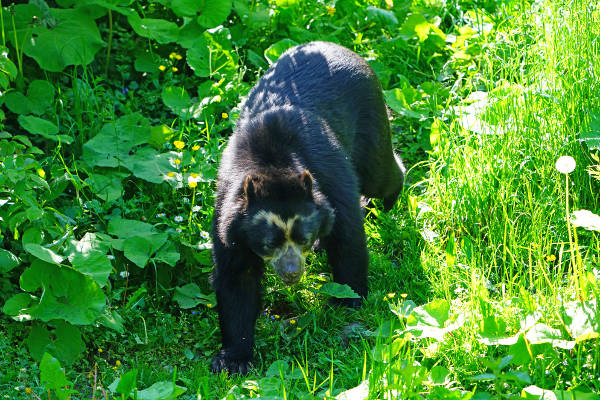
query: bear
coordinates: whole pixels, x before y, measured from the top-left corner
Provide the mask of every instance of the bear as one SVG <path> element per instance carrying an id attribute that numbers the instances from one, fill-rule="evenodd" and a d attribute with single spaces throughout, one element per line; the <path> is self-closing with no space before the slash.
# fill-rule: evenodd
<path id="1" fill-rule="evenodd" d="M 369 259 L 363 222 L 361 196 L 382 199 L 385 211 L 393 207 L 403 187 L 405 171 L 402 161 L 393 151 L 387 110 L 379 81 L 367 62 L 347 48 L 329 42 L 312 42 L 293 47 L 282 54 L 252 88 L 243 104 L 233 132 L 222 154 L 218 170 L 212 230 L 214 268 L 210 279 L 216 294 L 222 347 L 211 363 L 212 372 L 248 373 L 253 356 L 254 326 L 261 307 L 261 281 L 268 263 L 285 284 L 292 285 L 299 281 L 305 269 L 305 257 L 316 241 L 326 253 L 336 283 L 349 285 L 362 299 L 368 295 L 367 274 Z M 356 308 L 360 306 L 360 299 L 337 299 L 344 305 Z"/>

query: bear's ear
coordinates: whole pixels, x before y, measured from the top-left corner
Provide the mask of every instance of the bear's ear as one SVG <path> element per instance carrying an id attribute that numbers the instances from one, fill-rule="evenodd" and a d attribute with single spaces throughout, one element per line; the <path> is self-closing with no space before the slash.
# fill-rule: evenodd
<path id="1" fill-rule="evenodd" d="M 256 198 L 258 183 L 259 178 L 248 173 L 244 180 L 243 187 L 243 192 L 246 203 L 249 203 Z"/>
<path id="2" fill-rule="evenodd" d="M 302 187 L 307 195 L 313 196 L 312 195 L 313 177 L 307 169 L 305 169 L 302 173 L 300 179 Z"/>

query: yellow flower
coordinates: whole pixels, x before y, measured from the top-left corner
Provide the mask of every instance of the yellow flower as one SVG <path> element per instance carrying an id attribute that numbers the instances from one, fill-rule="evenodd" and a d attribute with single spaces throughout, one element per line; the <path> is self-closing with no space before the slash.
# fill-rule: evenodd
<path id="1" fill-rule="evenodd" d="M 166 70 L 166 66 L 162 65 L 161 65 L 158 67 L 160 71 L 164 71 Z"/>
<path id="2" fill-rule="evenodd" d="M 172 52 L 169 56 L 170 59 L 172 59 L 176 57 L 178 55 L 174 52 Z"/>
<path id="3" fill-rule="evenodd" d="M 296 328 L 297 331 L 301 331 L 301 328 L 299 327 Z"/>
<path id="4" fill-rule="evenodd" d="M 275 319 L 279 319 L 280 317 L 280 315 L 276 314 L 274 316 Z"/>
<path id="5" fill-rule="evenodd" d="M 172 70 L 173 72 L 177 72 L 178 70 L 178 68 L 174 66 L 173 65 Z"/>
<path id="6" fill-rule="evenodd" d="M 121 360 L 116 360 L 115 364 L 118 368 L 119 367 L 122 365 L 120 361 Z"/>
<path id="7" fill-rule="evenodd" d="M 188 185 L 190 188 L 194 188 L 197 187 L 197 182 L 195 181 L 190 181 L 188 184 Z"/>
<path id="8" fill-rule="evenodd" d="M 191 177 L 195 179 L 198 178 L 199 174 L 197 173 L 193 173 L 193 171 L 190 175 Z"/>
<path id="9" fill-rule="evenodd" d="M 549 262 L 554 262 L 556 260 L 556 256 L 552 254 L 551 254 L 545 258 Z"/>
<path id="10" fill-rule="evenodd" d="M 387 295 L 390 299 L 394 297 L 396 294 L 394 293 L 388 293 Z"/>
<path id="11" fill-rule="evenodd" d="M 175 176 L 175 172 L 168 172 L 167 176 L 169 177 L 173 177 Z"/>
<path id="12" fill-rule="evenodd" d="M 185 144 L 183 141 L 178 141 L 178 140 L 173 142 L 174 146 L 179 150 L 182 150 L 184 148 Z"/>
<path id="13" fill-rule="evenodd" d="M 407 298 L 408 294 L 407 293 L 403 293 L 400 295 L 403 299 Z"/>
<path id="14" fill-rule="evenodd" d="M 227 119 L 228 118 L 228 114 L 225 112 L 224 111 L 221 115 L 221 116 L 223 119 Z"/>
<path id="15" fill-rule="evenodd" d="M 45 179 L 46 173 L 45 175 L 45 171 L 41 168 L 37 169 L 37 172 L 39 176 L 43 179 Z"/>
<path id="16" fill-rule="evenodd" d="M 288 322 L 292 325 L 296 323 L 296 320 L 292 319 Z"/>
<path id="17" fill-rule="evenodd" d="M 334 7 L 327 6 L 326 5 L 327 13 L 329 16 L 333 16 L 335 14 L 336 10 Z"/>
<path id="18" fill-rule="evenodd" d="M 175 159 L 174 162 L 177 166 L 178 165 L 181 163 L 181 160 L 179 159 Z"/>
<path id="19" fill-rule="evenodd" d="M 102 354 L 103 350 L 102 348 L 98 348 L 97 350 L 100 354 L 101 352 Z"/>
<path id="20" fill-rule="evenodd" d="M 26 393 L 30 395 L 31 395 L 33 391 L 32 390 L 30 387 L 26 387 L 25 390 Z"/>
<path id="21" fill-rule="evenodd" d="M 386 294 L 383 298 L 383 301 L 387 301 L 388 299 L 387 295 Z"/>
<path id="22" fill-rule="evenodd" d="M 175 54 L 175 58 L 178 60 L 181 60 L 182 58 L 182 56 L 178 54 Z"/>
<path id="23" fill-rule="evenodd" d="M 200 146 L 198 145 L 194 145 L 192 148 L 193 151 L 196 151 L 200 149 Z"/>
<path id="24" fill-rule="evenodd" d="M 212 304 L 211 303 L 207 303 L 206 306 L 210 308 L 212 308 Z"/>

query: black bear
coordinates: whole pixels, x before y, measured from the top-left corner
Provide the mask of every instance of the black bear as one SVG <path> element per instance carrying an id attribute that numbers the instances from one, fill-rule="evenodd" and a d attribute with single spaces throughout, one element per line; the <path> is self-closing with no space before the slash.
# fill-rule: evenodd
<path id="1" fill-rule="evenodd" d="M 400 159 L 393 152 L 387 112 L 380 83 L 370 66 L 355 53 L 339 45 L 323 42 L 313 42 L 288 49 L 251 90 L 220 162 L 215 205 L 213 232 L 213 253 L 215 266 L 211 280 L 216 293 L 223 349 L 212 360 L 211 367 L 214 372 L 247 373 L 252 359 L 255 322 L 261 307 L 261 279 L 267 262 L 285 283 L 291 285 L 299 281 L 304 271 L 304 258 L 316 239 L 327 254 L 335 282 L 348 285 L 362 297 L 366 297 L 368 259 L 360 195 L 383 199 L 384 209 L 391 209 L 402 188 L 405 170 Z M 359 307 L 360 301 L 346 298 L 345 305 Z"/>

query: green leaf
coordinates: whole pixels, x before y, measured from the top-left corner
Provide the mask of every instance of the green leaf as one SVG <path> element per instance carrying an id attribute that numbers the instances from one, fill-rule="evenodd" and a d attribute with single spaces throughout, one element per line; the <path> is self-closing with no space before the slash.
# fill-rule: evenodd
<path id="1" fill-rule="evenodd" d="M 330 282 L 324 284 L 318 289 L 313 292 L 327 295 L 336 298 L 360 298 L 360 296 L 353 291 L 349 286 L 345 284 L 341 284 L 334 282 Z"/>
<path id="2" fill-rule="evenodd" d="M 92 166 L 115 167 L 123 166 L 127 162 L 134 147 L 148 142 L 149 138 L 150 125 L 147 119 L 136 113 L 123 116 L 116 121 L 105 124 L 99 133 L 83 145 L 83 157 L 86 162 Z"/>
<path id="3" fill-rule="evenodd" d="M 561 311 L 562 317 L 572 337 L 575 339 L 576 343 L 586 340 L 594 339 L 600 337 L 600 310 L 596 300 L 589 300 L 591 301 L 581 302 L 577 301 L 568 303 L 561 307 Z"/>
<path id="4" fill-rule="evenodd" d="M 72 384 L 72 382 L 68 381 L 65 375 L 65 371 L 61 366 L 58 360 L 48 353 L 44 353 L 40 365 L 40 379 L 42 384 L 48 389 L 59 389 Z"/>
<path id="5" fill-rule="evenodd" d="M 215 39 L 218 32 L 213 35 L 205 31 L 202 37 L 197 38 L 193 46 L 188 49 L 187 54 L 187 63 L 197 76 L 202 77 L 210 77 L 216 74 L 231 76 L 236 73 L 238 68 L 236 60 L 231 49 L 226 46 Z"/>
<path id="6" fill-rule="evenodd" d="M 2 312 L 12 317 L 17 317 L 16 320 L 25 320 L 29 319 L 23 311 L 29 308 L 32 301 L 31 295 L 27 293 L 18 293 L 7 300 L 2 308 Z"/>
<path id="7" fill-rule="evenodd" d="M 533 385 L 523 388 L 521 394 L 521 398 L 532 400 L 596 400 L 600 399 L 600 395 L 592 393 L 574 390 L 570 391 L 556 390 L 546 390 Z"/>
<path id="8" fill-rule="evenodd" d="M 96 173 L 92 173 L 85 181 L 89 186 L 93 193 L 101 199 L 108 202 L 116 200 L 122 197 L 124 190 L 122 184 L 122 180 L 126 177 L 130 175 L 129 173 L 120 171 L 111 171 L 104 174 Z"/>
<path id="9" fill-rule="evenodd" d="M 390 28 L 394 28 L 398 26 L 398 21 L 394 12 L 382 9 L 372 6 L 368 6 L 366 10 L 367 16 L 367 21 L 374 21 L 386 26 Z"/>
<path id="10" fill-rule="evenodd" d="M 94 20 L 85 10 L 71 9 L 49 9 L 57 24 L 50 29 L 41 24 L 36 24 L 32 29 L 31 39 L 24 42 L 23 50 L 26 55 L 35 59 L 42 69 L 53 72 L 59 72 L 69 65 L 86 65 L 93 61 L 96 54 L 104 45 Z"/>
<path id="11" fill-rule="evenodd" d="M 124 374 L 119 378 L 115 382 L 108 387 L 114 393 L 122 394 L 125 398 L 129 398 L 136 386 L 138 369 L 132 369 Z"/>
<path id="12" fill-rule="evenodd" d="M 157 382 L 150 387 L 144 390 L 137 392 L 137 399 L 140 400 L 171 399 L 178 397 L 186 391 L 186 388 L 176 385 L 170 381 L 165 381 L 161 382 Z"/>
<path id="13" fill-rule="evenodd" d="M 423 115 L 412 110 L 411 111 L 411 107 L 407 101 L 403 89 L 395 88 L 390 90 L 384 90 L 383 92 L 385 100 L 389 107 L 397 113 L 405 117 L 412 118 L 420 119 Z"/>
<path id="14" fill-rule="evenodd" d="M 141 18 L 135 13 L 128 16 L 128 21 L 136 33 L 140 36 L 156 40 L 158 43 L 163 44 L 171 43 L 177 41 L 179 32 L 179 28 L 175 23 L 161 19 L 145 18 Z"/>
<path id="15" fill-rule="evenodd" d="M 166 105 L 177 115 L 186 120 L 199 115 L 201 108 L 197 106 L 193 106 L 189 95 L 184 88 L 180 87 L 168 86 L 163 89 L 161 96 L 164 103 Z"/>
<path id="16" fill-rule="evenodd" d="M 108 278 L 112 270 L 112 266 L 105 253 L 94 250 L 84 252 L 77 252 L 70 256 L 69 259 L 72 265 L 80 272 L 93 278 L 98 283 L 100 287 L 104 287 L 108 281 Z"/>
<path id="17" fill-rule="evenodd" d="M 269 64 L 273 64 L 284 52 L 292 47 L 296 46 L 298 43 L 290 39 L 283 39 L 278 41 L 267 48 L 264 53 L 265 58 L 268 60 Z"/>
<path id="18" fill-rule="evenodd" d="M 415 308 L 408 317 L 406 323 L 406 331 L 411 331 L 416 336 L 423 338 L 431 337 L 437 340 L 442 340 L 445 334 L 457 329 L 463 325 L 465 320 L 464 314 L 455 315 L 450 315 L 450 305 L 447 300 L 437 299 L 423 306 Z"/>
<path id="19" fill-rule="evenodd" d="M 63 261 L 64 257 L 53 252 L 53 251 L 38 244 L 32 243 L 28 243 L 24 245 L 24 250 L 28 253 L 40 259 L 49 263 L 55 264 L 59 264 Z"/>
<path id="20" fill-rule="evenodd" d="M 109 234 L 124 238 L 130 237 L 134 234 L 139 235 L 143 235 L 155 232 L 155 229 L 153 225 L 143 222 L 135 220 L 131 220 L 118 218 L 115 218 L 110 220 L 108 227 L 108 232 Z"/>
<path id="21" fill-rule="evenodd" d="M 289 367 L 287 363 L 283 360 L 276 360 L 270 365 L 265 374 L 266 377 L 278 377 L 282 376 L 287 377 L 288 375 L 288 371 Z"/>
<path id="22" fill-rule="evenodd" d="M 175 245 L 172 241 L 168 241 L 159 249 L 154 258 L 157 261 L 163 262 L 173 267 L 180 259 L 180 255 Z"/>
<path id="23" fill-rule="evenodd" d="M 44 295 L 40 298 L 39 303 L 33 305 L 28 311 L 31 316 L 46 322 L 55 319 L 62 319 L 74 325 L 87 325 L 93 323 L 103 311 L 106 303 L 106 297 L 99 285 L 91 278 L 79 272 L 67 267 L 61 267 L 38 260 L 34 260 L 29 268 L 24 271 L 20 279 L 20 285 L 23 290 L 30 292 L 34 292 L 39 289 L 43 289 Z"/>
<path id="24" fill-rule="evenodd" d="M 105 308 L 103 313 L 99 316 L 98 322 L 104 326 L 114 330 L 120 333 L 124 333 L 123 319 L 119 313 L 113 310 L 109 310 L 108 308 Z"/>
<path id="25" fill-rule="evenodd" d="M 551 343 L 553 347 L 558 347 L 563 349 L 570 350 L 575 347 L 575 341 L 564 340 L 560 330 L 552 328 L 544 324 L 535 324 L 532 328 L 528 330 L 525 336 L 528 341 L 532 344 L 547 343 Z"/>
<path id="26" fill-rule="evenodd" d="M 18 118 L 20 125 L 29 132 L 35 134 L 40 134 L 46 137 L 55 135 L 58 131 L 58 127 L 51 122 L 34 116 L 26 116 L 20 115 Z"/>
<path id="27" fill-rule="evenodd" d="M 409 15 L 400 29 L 400 37 L 401 37 L 407 40 L 417 36 L 420 42 L 424 42 L 427 38 L 431 29 L 431 25 L 423 15 L 416 13 L 414 13 Z"/>
<path id="28" fill-rule="evenodd" d="M 31 112 L 32 106 L 28 98 L 22 93 L 18 91 L 14 90 L 3 95 L 4 103 L 10 111 L 16 114 L 27 114 Z"/>
<path id="29" fill-rule="evenodd" d="M 170 140 L 174 137 L 175 131 L 169 127 L 165 125 L 160 125 L 158 126 L 152 126 L 150 129 L 150 137 L 148 143 L 158 150 L 162 148 L 165 143 Z"/>
<path id="30" fill-rule="evenodd" d="M 55 90 L 53 85 L 49 82 L 45 80 L 33 80 L 28 87 L 27 95 L 30 105 L 31 112 L 37 115 L 41 115 L 52 106 L 55 95 Z"/>
<path id="31" fill-rule="evenodd" d="M 168 233 L 155 233 L 153 234 L 147 234 L 143 236 L 132 236 L 125 239 L 123 251 L 125 256 L 139 267 L 143 268 L 154 253 L 168 240 Z"/>
<path id="32" fill-rule="evenodd" d="M 191 283 L 185 285 L 181 287 L 176 287 L 174 293 L 173 300 L 178 302 L 179 306 L 184 309 L 188 309 L 196 307 L 199 304 L 210 304 L 214 305 L 215 303 L 214 299 L 202 293 L 201 289 L 195 283 Z"/>
<path id="33" fill-rule="evenodd" d="M 207 28 L 214 28 L 223 23 L 230 13 L 232 5 L 232 0 L 204 0 L 203 7 L 199 10 L 200 14 L 197 19 L 198 24 Z"/>
<path id="34" fill-rule="evenodd" d="M 9 251 L 4 249 L 0 249 L 0 273 L 5 273 L 9 271 L 18 266 L 20 262 L 19 258 Z"/>
<path id="35" fill-rule="evenodd" d="M 137 177 L 152 183 L 158 184 L 171 179 L 168 174 L 175 171 L 175 167 L 174 160 L 179 158 L 179 155 L 175 152 L 173 152 L 158 154 L 152 149 L 143 149 L 130 158 L 128 167 L 133 173 Z"/>

